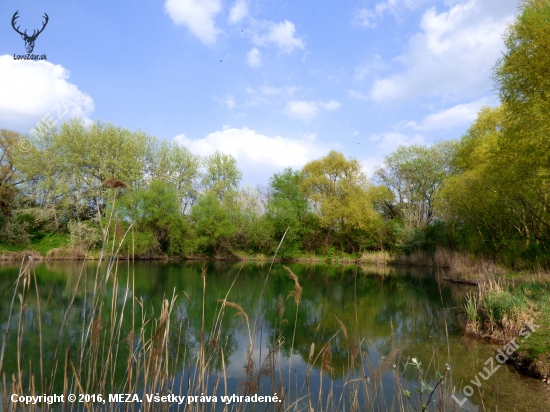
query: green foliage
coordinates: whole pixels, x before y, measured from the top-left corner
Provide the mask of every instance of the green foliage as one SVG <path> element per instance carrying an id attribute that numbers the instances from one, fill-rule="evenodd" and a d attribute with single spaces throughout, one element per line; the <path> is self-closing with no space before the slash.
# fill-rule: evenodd
<path id="1" fill-rule="evenodd" d="M 20 137 L 18 133 L 4 129 L 0 129 L 0 230 L 11 215 L 15 205 L 17 191 L 15 185 L 15 176 L 16 172 L 13 161 L 13 153 L 17 148 L 17 143 Z"/>
<path id="2" fill-rule="evenodd" d="M 162 181 L 156 180 L 150 183 L 149 188 L 128 193 L 121 198 L 119 204 L 115 218 L 120 220 L 125 228 L 131 220 L 135 223 L 135 231 L 139 234 L 136 238 L 136 245 L 138 253 L 157 253 L 182 254 L 186 248 L 186 242 L 190 229 L 186 217 L 180 213 L 180 204 L 177 192 L 174 187 Z M 122 238 L 123 232 L 119 229 L 118 237 Z"/>
<path id="3" fill-rule="evenodd" d="M 196 200 L 198 196 L 200 183 L 200 158 L 192 153 L 185 147 L 181 146 L 174 142 L 160 141 L 151 138 L 146 149 L 146 170 L 149 169 L 153 180 L 160 180 L 170 185 L 176 190 L 180 203 L 180 211 L 185 214 L 189 212 L 192 205 Z"/>
<path id="4" fill-rule="evenodd" d="M 550 266 L 550 73 L 550 5 L 547 0 L 523 0 L 518 17 L 505 34 L 506 53 L 496 64 L 494 76 L 503 105 L 497 108 L 483 108 L 475 121 L 459 141 L 438 142 L 430 146 L 402 146 L 386 157 L 373 182 L 368 182 L 359 162 L 334 151 L 305 165 L 300 172 L 289 168 L 271 177 L 269 189 L 238 188 L 242 177 L 234 157 L 218 152 L 204 158 L 193 155 L 187 148 L 99 121 L 88 127 L 80 120 L 73 120 L 56 129 L 45 123 L 40 125 L 41 137 L 34 140 L 30 152 L 15 151 L 20 135 L 0 129 L 0 236 L 11 244 L 28 245 L 52 233 L 70 233 L 72 244 L 81 247 L 98 243 L 97 236 L 111 215 L 108 205 L 116 203 L 113 216 L 114 239 L 118 241 L 134 221 L 133 241 L 137 254 L 228 254 L 232 249 L 255 253 L 272 254 L 286 232 L 279 256 L 290 258 L 311 252 L 331 257 L 368 250 L 392 250 L 404 253 L 433 252 L 440 246 L 488 256 L 516 269 Z"/>
<path id="5" fill-rule="evenodd" d="M 210 191 L 216 195 L 221 202 L 235 193 L 238 189 L 242 174 L 237 167 L 236 160 L 233 156 L 224 154 L 217 151 L 212 155 L 204 158 L 203 163 L 205 170 L 202 179 L 202 185 L 205 191 Z"/>
<path id="6" fill-rule="evenodd" d="M 278 174 L 274 174 L 270 181 L 270 192 L 271 196 L 267 206 L 266 216 L 273 232 L 273 249 L 269 251 L 272 253 L 286 232 L 285 239 L 279 251 L 281 257 L 286 258 L 297 257 L 304 248 L 304 240 L 311 234 L 314 229 L 314 221 L 306 196 L 301 187 L 302 181 L 302 176 L 300 172 L 288 168 Z"/>
<path id="7" fill-rule="evenodd" d="M 52 249 L 65 247 L 69 245 L 70 241 L 68 236 L 64 234 L 46 234 L 39 240 L 31 243 L 30 248 L 36 250 L 44 256 Z"/>
<path id="8" fill-rule="evenodd" d="M 93 222 L 88 221 L 86 222 L 82 222 L 70 221 L 68 225 L 69 236 L 70 242 L 73 247 L 80 248 L 86 250 L 99 244 L 103 240 L 103 236 L 98 228 L 94 227 Z"/>
<path id="9" fill-rule="evenodd" d="M 351 242 L 350 235 L 353 230 L 360 230 L 366 232 L 373 229 L 374 223 L 377 219 L 368 190 L 369 185 L 358 161 L 354 159 L 347 160 L 342 154 L 332 150 L 328 155 L 320 159 L 309 162 L 302 170 L 302 179 L 301 186 L 303 191 L 312 205 L 313 209 L 319 220 L 319 224 L 326 234 L 324 247 L 328 247 L 329 236 L 335 234 L 340 235 L 339 243 L 342 249 L 357 251 L 357 246 Z"/>
<path id="10" fill-rule="evenodd" d="M 235 226 L 230 216 L 228 209 L 223 207 L 216 193 L 208 192 L 199 196 L 197 203 L 193 207 L 191 211 L 190 217 L 194 225 L 194 231 L 196 238 L 196 250 L 201 253 L 212 255 L 218 253 L 223 254 L 229 252 L 231 248 L 230 241 L 236 230 Z"/>
<path id="11" fill-rule="evenodd" d="M 379 208 L 392 218 L 400 218 L 407 228 L 419 228 L 432 222 L 434 218 L 434 203 L 436 193 L 452 170 L 451 163 L 455 149 L 455 143 L 450 141 L 443 141 L 429 147 L 416 145 L 408 146 L 401 146 L 394 152 L 386 157 L 382 168 L 378 169 L 375 174 L 378 181 L 392 191 L 393 198 L 391 203 L 389 195 L 378 195 L 378 198 L 385 197 L 382 203 L 378 200 Z"/>
<path id="12" fill-rule="evenodd" d="M 485 315 L 486 318 L 498 325 L 503 319 L 506 319 L 514 321 L 518 319 L 521 313 L 526 308 L 526 301 L 523 295 L 506 291 L 491 291 L 484 297 L 483 304 Z"/>

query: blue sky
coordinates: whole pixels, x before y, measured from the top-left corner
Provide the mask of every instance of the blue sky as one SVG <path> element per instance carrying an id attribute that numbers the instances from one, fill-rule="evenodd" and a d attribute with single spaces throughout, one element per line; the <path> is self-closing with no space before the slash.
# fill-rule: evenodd
<path id="1" fill-rule="evenodd" d="M 62 121 L 78 115 L 90 121 L 100 120 L 181 143 L 202 156 L 220 150 L 236 157 L 247 184 L 266 184 L 270 175 L 289 166 L 297 168 L 333 149 L 360 160 L 368 176 L 400 144 L 430 144 L 437 140 L 461 137 L 482 106 L 499 104 L 491 78 L 492 69 L 504 50 L 503 34 L 517 12 L 518 0 L 364 0 L 286 1 L 264 0 L 66 1 L 3 1 L 0 5 L 0 126 L 26 133 L 49 112 L 55 120 L 60 116 L 51 109 L 63 101 L 72 103 Z M 14 61 L 13 54 L 25 54 L 24 42 L 11 26 L 11 18 L 19 10 L 18 26 L 31 32 L 42 25 L 44 11 L 49 14 L 49 23 L 37 40 L 33 54 L 47 54 L 47 62 Z"/>

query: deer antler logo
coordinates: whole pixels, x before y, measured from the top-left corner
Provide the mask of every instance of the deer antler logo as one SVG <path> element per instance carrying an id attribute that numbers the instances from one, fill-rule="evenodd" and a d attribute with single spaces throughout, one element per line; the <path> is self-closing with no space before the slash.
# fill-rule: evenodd
<path id="1" fill-rule="evenodd" d="M 25 42 L 25 46 L 28 54 L 33 52 L 35 42 L 39 34 L 43 31 L 47 24 L 49 20 L 48 14 L 44 13 L 45 23 L 44 21 L 43 26 L 39 31 L 34 30 L 31 36 L 27 35 L 27 29 L 23 32 L 19 31 L 19 25 L 17 28 L 15 27 L 16 21 L 18 17 L 18 11 L 16 11 L 12 18 L 12 26 L 17 33 L 21 35 L 22 38 Z"/>

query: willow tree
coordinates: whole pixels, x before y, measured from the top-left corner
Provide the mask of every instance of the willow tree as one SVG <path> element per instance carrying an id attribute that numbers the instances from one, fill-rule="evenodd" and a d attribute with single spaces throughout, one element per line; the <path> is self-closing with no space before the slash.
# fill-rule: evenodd
<path id="1" fill-rule="evenodd" d="M 146 175 L 151 176 L 151 180 L 159 180 L 168 183 L 176 190 L 180 205 L 180 212 L 187 215 L 197 199 L 200 187 L 200 158 L 190 152 L 187 148 L 176 143 L 163 140 L 151 139 L 147 152 L 146 171 Z"/>
<path id="2" fill-rule="evenodd" d="M 0 129 L 0 228 L 5 219 L 9 218 L 15 205 L 16 186 L 16 172 L 13 157 L 13 152 L 18 150 L 19 134 L 13 131 L 4 129 Z"/>
<path id="3" fill-rule="evenodd" d="M 499 142 L 498 159 L 501 171 L 506 174 L 507 187 L 511 192 L 509 197 L 515 204 L 514 212 L 520 222 L 518 229 L 525 247 L 550 253 L 550 77 L 550 2 L 546 0 L 526 0 L 522 2 L 521 13 L 507 32 L 505 42 L 507 51 L 496 66 L 495 79 L 504 108 L 505 120 L 501 142 Z"/>
<path id="4" fill-rule="evenodd" d="M 134 132 L 108 124 L 97 122 L 89 126 L 85 125 L 82 120 L 76 119 L 63 124 L 59 130 L 51 129 L 39 139 L 33 139 L 30 151 L 17 155 L 16 166 L 25 178 L 24 190 L 33 201 L 34 205 L 42 210 L 53 210 L 55 221 L 75 219 L 100 218 L 112 196 L 103 183 L 108 179 L 116 179 L 123 182 L 133 190 L 144 186 L 144 158 L 149 138 L 141 132 Z"/>
<path id="5" fill-rule="evenodd" d="M 346 159 L 344 155 L 332 150 L 328 155 L 320 159 L 309 162 L 302 168 L 302 188 L 306 196 L 311 203 L 314 213 L 318 216 L 320 226 L 326 230 L 325 246 L 328 246 L 330 235 L 341 235 L 341 246 L 353 251 L 358 239 L 360 248 L 365 238 L 377 216 L 372 207 L 372 203 L 368 191 L 369 186 L 365 175 L 359 162 L 354 159 Z"/>
<path id="6" fill-rule="evenodd" d="M 393 205 L 387 205 L 388 212 L 396 218 L 401 219 L 404 225 L 409 228 L 419 228 L 431 223 L 435 217 L 434 212 L 434 205 L 435 195 L 451 171 L 451 161 L 455 148 L 455 143 L 450 140 L 437 143 L 430 147 L 418 145 L 406 146 L 399 146 L 397 150 L 386 157 L 383 166 L 375 172 L 376 180 L 391 190 L 394 195 Z"/>
<path id="7" fill-rule="evenodd" d="M 218 199 L 222 203 L 235 195 L 238 189 L 242 176 L 242 172 L 238 169 L 236 159 L 231 155 L 224 154 L 218 151 L 213 154 L 205 157 L 203 161 L 202 185 L 204 190 L 208 192 L 212 192 Z"/>

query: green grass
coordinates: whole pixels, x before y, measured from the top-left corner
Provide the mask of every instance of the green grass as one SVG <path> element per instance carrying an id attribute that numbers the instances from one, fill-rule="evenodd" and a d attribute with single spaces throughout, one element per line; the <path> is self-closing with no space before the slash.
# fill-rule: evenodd
<path id="1" fill-rule="evenodd" d="M 492 289 L 484 291 L 481 302 L 472 297 L 466 302 L 465 307 L 469 322 L 473 323 L 479 319 L 482 326 L 487 319 L 500 328 L 506 329 L 503 320 L 522 323 L 527 319 L 531 320 L 539 326 L 520 346 L 520 352 L 530 361 L 535 361 L 541 356 L 550 354 L 550 282 L 524 281 L 515 286 L 511 286 L 506 290 Z"/>
<path id="2" fill-rule="evenodd" d="M 12 244 L 0 243 L 0 252 L 5 251 L 20 252 L 26 250 L 34 250 L 45 256 L 47 252 L 55 248 L 64 247 L 69 245 L 69 236 L 64 234 L 47 234 L 40 239 L 33 240 L 30 244 L 24 245 L 23 244 L 17 245 Z"/>

